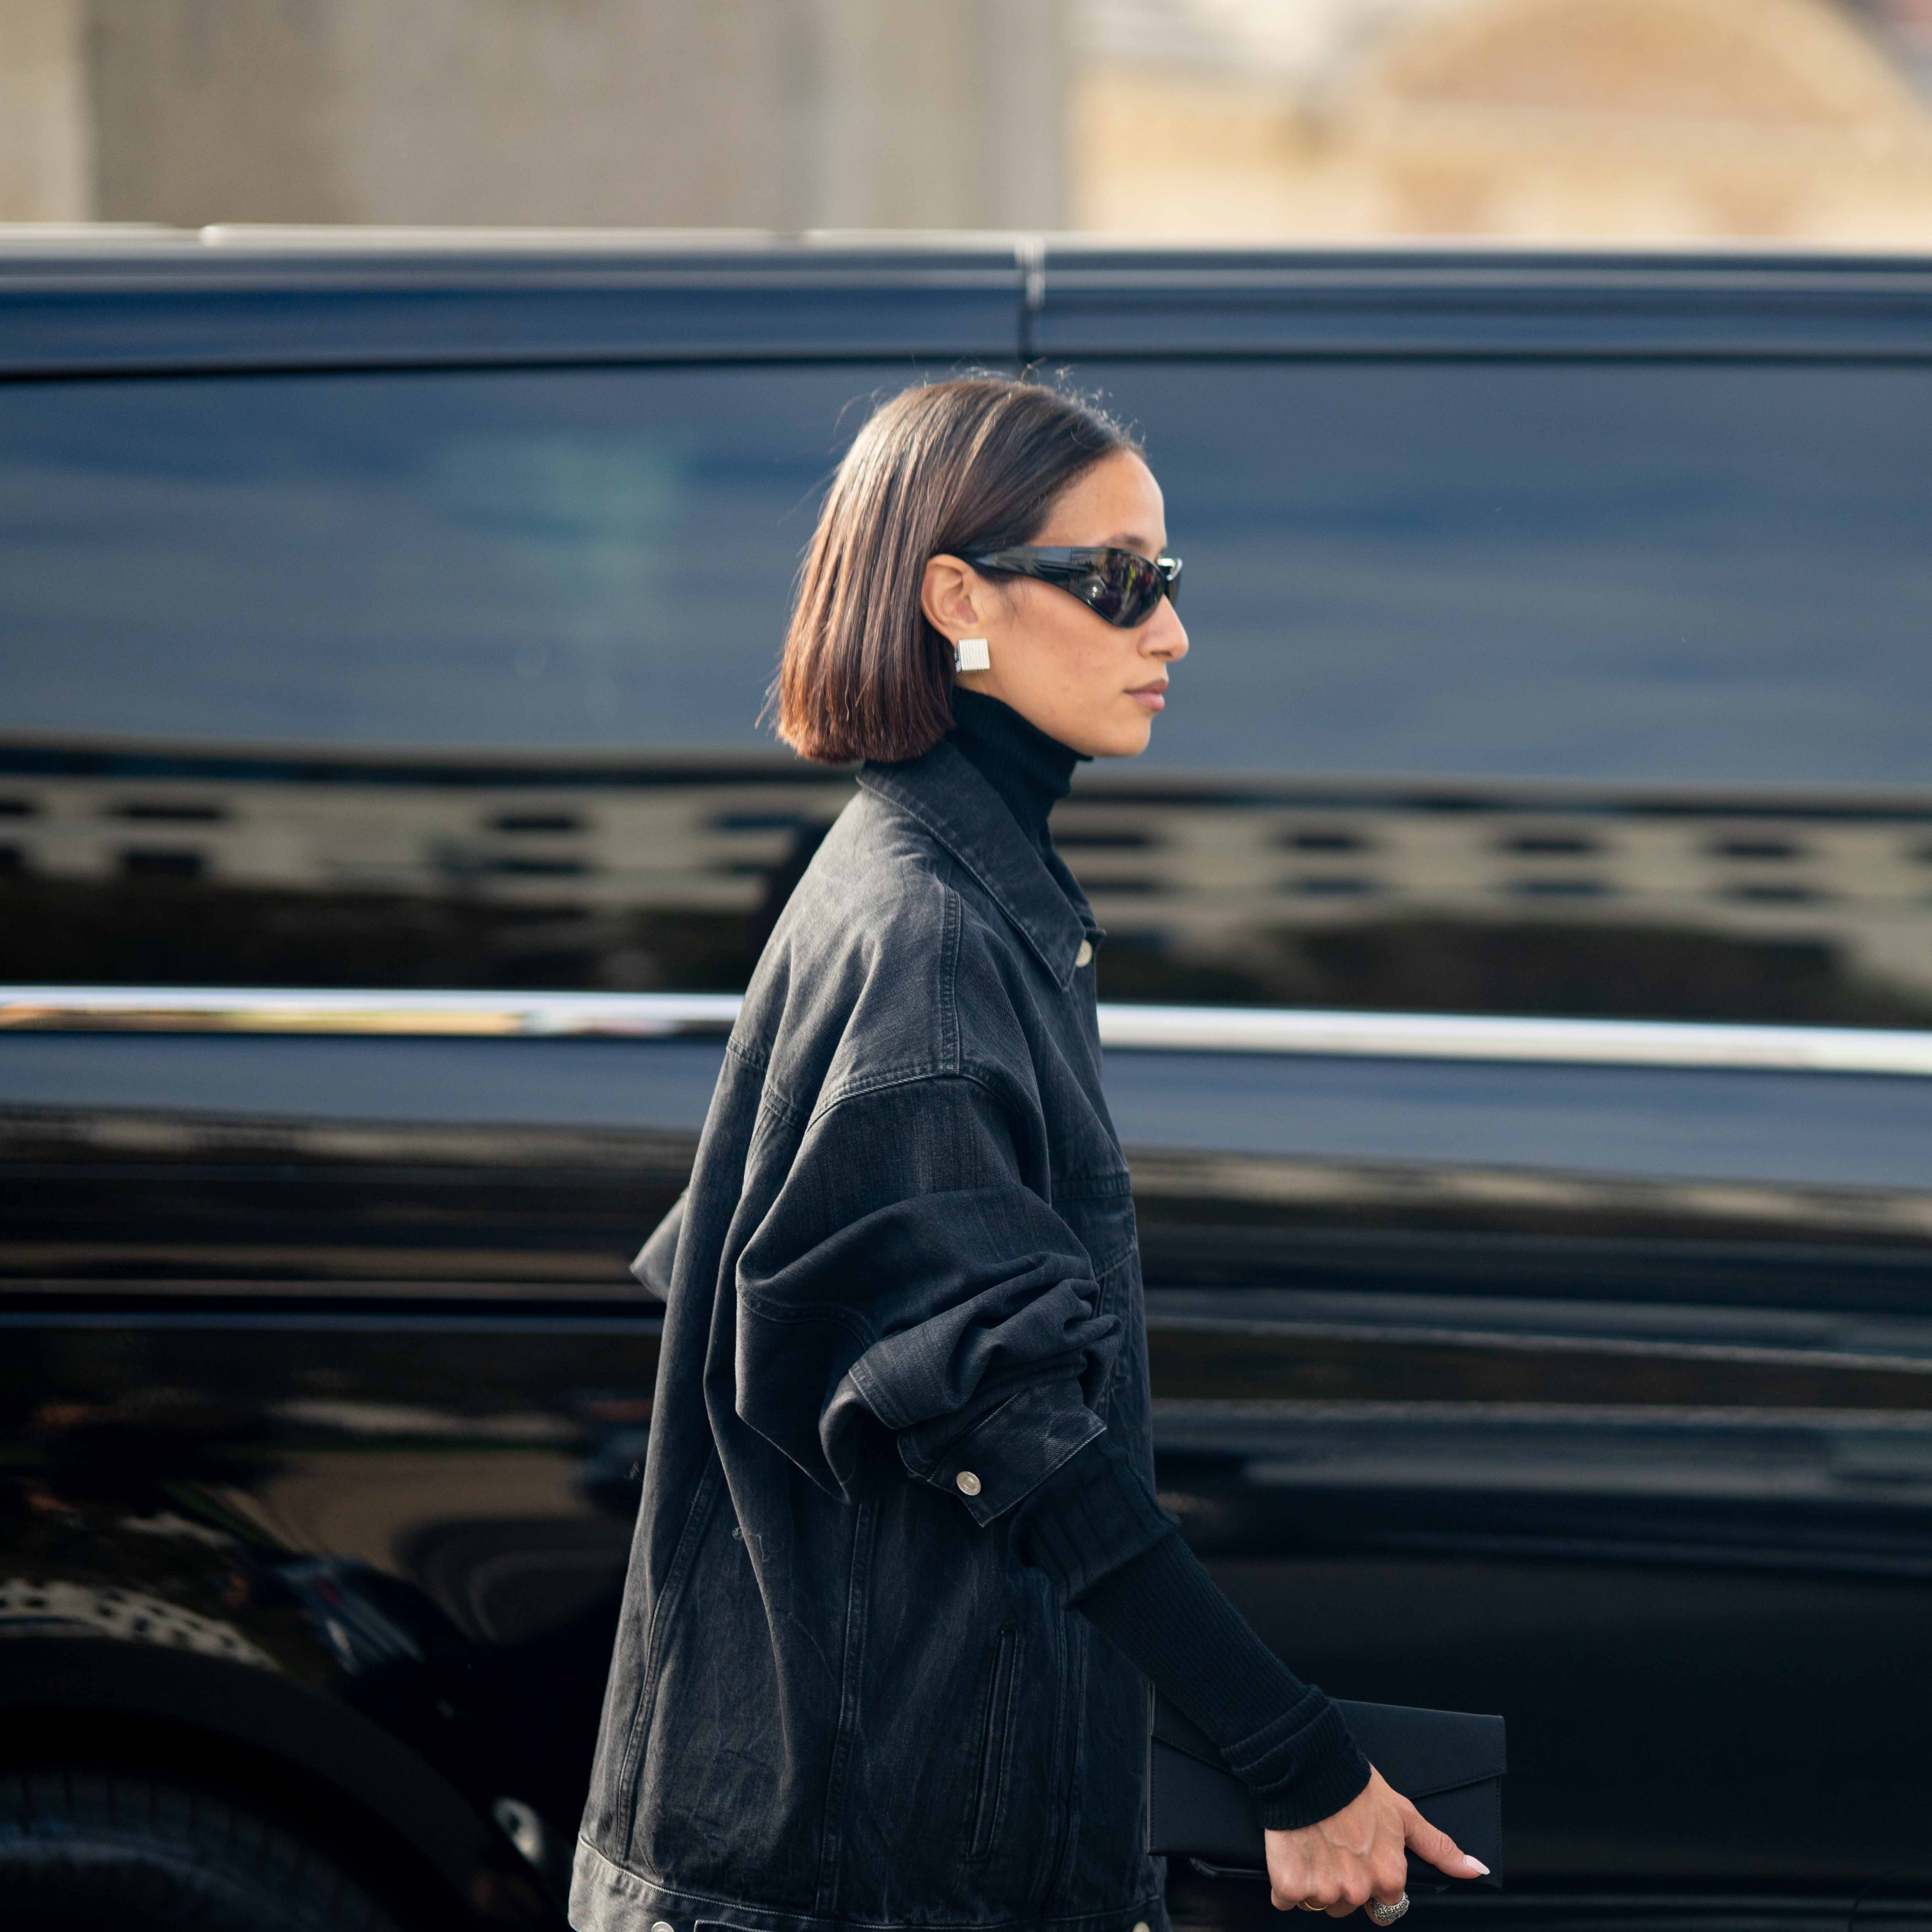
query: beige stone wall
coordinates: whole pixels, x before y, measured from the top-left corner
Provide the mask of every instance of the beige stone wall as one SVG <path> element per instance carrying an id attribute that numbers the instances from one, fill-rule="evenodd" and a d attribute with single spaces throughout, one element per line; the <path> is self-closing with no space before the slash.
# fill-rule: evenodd
<path id="1" fill-rule="evenodd" d="M 1438 234 L 1616 239 L 1757 236 L 1850 243 L 1932 244 L 1932 116 L 1876 43 L 1835 0 L 1412 0 L 1358 39 L 1339 36 L 1331 62 L 1273 76 L 1230 57 L 1169 70 L 1130 52 L 1083 68 L 1071 102 L 1073 219 L 1101 231 L 1256 236 Z"/>
<path id="2" fill-rule="evenodd" d="M 28 218 L 63 222 L 87 220 L 94 212 L 90 123 L 85 59 L 86 0 L 0 0 L 0 218 Z"/>
<path id="3" fill-rule="evenodd" d="M 0 0 L 0 219 L 748 226 L 1082 226 L 1114 232 L 1339 238 L 1414 233 L 1619 238 L 1750 236 L 1858 243 L 1932 243 L 1932 117 L 1868 26 L 1908 0 Z"/>
<path id="4" fill-rule="evenodd" d="M 0 0 L 0 220 L 95 218 L 195 226 L 214 222 L 801 227 L 1053 225 L 1060 218 L 1061 0 Z"/>

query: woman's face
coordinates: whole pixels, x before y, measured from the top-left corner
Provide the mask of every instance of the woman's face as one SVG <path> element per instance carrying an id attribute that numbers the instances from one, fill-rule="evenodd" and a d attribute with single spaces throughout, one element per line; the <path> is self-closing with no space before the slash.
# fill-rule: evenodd
<path id="1" fill-rule="evenodd" d="M 923 603 L 927 617 L 947 639 L 986 638 L 991 668 L 957 674 L 960 685 L 1003 700 L 1041 730 L 1074 750 L 1095 757 L 1133 756 L 1146 749 L 1154 716 L 1163 708 L 1169 666 L 1188 651 L 1188 638 L 1171 601 L 1163 597 L 1150 616 L 1131 630 L 1110 626 L 1065 590 L 1027 578 L 994 582 L 954 557 L 938 556 L 927 565 Z M 1162 491 L 1140 457 L 1124 450 L 1102 459 L 1063 493 L 1031 543 L 1042 546 L 1112 547 L 1130 550 L 1151 559 L 1163 554 L 1167 540 Z"/>

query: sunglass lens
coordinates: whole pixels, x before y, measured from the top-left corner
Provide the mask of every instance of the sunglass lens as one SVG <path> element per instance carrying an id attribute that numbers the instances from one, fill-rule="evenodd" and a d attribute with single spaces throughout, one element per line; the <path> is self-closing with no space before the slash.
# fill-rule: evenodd
<path id="1" fill-rule="evenodd" d="M 1114 574 L 1118 586 L 1118 614 L 1112 621 L 1124 626 L 1137 626 L 1152 613 L 1163 591 L 1161 575 L 1150 562 L 1131 553 L 1116 553 Z"/>
<path id="2" fill-rule="evenodd" d="M 1150 615 L 1163 594 L 1173 595 L 1166 577 L 1156 566 L 1132 552 L 1117 550 L 1094 556 L 1090 571 L 1072 587 L 1093 611 L 1109 623 L 1124 628 L 1137 626 Z"/>
<path id="3" fill-rule="evenodd" d="M 1095 614 L 1112 625 L 1124 622 L 1120 614 L 1122 587 L 1118 572 L 1105 565 L 1097 566 L 1076 586 L 1078 593 Z"/>

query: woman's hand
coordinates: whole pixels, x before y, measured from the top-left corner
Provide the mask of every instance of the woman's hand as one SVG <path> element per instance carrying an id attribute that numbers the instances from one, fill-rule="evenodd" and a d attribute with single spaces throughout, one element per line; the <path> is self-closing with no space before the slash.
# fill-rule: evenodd
<path id="1" fill-rule="evenodd" d="M 1393 1906 L 1406 1894 L 1406 1853 L 1409 1850 L 1451 1877 L 1466 1879 L 1486 1876 L 1488 1868 L 1460 1850 L 1447 1834 L 1424 1820 L 1409 1800 L 1394 1791 L 1372 1769 L 1370 1784 L 1347 1807 L 1311 1826 L 1264 1832 L 1271 1901 L 1278 1910 L 1302 1906 L 1340 1917 L 1372 1900 Z"/>

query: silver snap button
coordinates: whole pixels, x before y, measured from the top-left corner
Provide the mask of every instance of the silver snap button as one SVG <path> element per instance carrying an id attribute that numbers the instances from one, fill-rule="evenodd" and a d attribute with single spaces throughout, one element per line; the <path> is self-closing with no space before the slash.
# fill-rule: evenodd
<path id="1" fill-rule="evenodd" d="M 668 1922 L 660 1921 L 654 1922 L 650 1929 L 650 1932 L 674 1932 L 674 1929 Z"/>
<path id="2" fill-rule="evenodd" d="M 1094 956 L 1094 952 L 1091 943 L 1083 939 L 1076 953 L 1075 963 L 1077 968 L 1084 968 L 1090 964 Z M 1145 1927 L 1136 1924 L 1133 1932 L 1145 1932 Z"/>
<path id="3" fill-rule="evenodd" d="M 956 1487 L 966 1496 L 976 1496 L 981 1492 L 982 1484 L 976 1474 L 969 1470 L 962 1470 L 956 1477 Z"/>
<path id="4" fill-rule="evenodd" d="M 1132 1932 L 1150 1932 L 1150 1928 L 1147 1922 L 1136 1922 L 1132 1929 Z M 653 1928 L 653 1932 L 657 1932 L 657 1928 Z"/>

